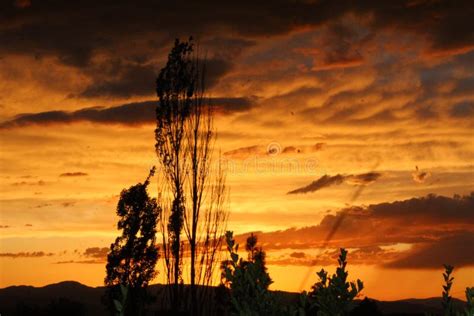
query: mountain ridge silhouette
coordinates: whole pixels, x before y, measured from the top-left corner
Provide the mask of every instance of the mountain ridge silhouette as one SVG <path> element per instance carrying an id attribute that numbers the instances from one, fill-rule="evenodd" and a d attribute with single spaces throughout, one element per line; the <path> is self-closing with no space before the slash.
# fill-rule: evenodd
<path id="1" fill-rule="evenodd" d="M 64 299 L 68 301 L 82 304 L 85 308 L 87 315 L 97 316 L 106 314 L 105 306 L 100 302 L 105 289 L 103 286 L 93 287 L 88 286 L 76 281 L 64 281 L 39 287 L 27 285 L 17 285 L 0 288 L 0 313 L 5 316 L 14 315 L 19 304 L 42 309 L 54 300 Z M 441 297 L 434 297 L 430 298 L 412 298 L 390 301 L 383 301 L 374 299 L 382 312 L 386 315 L 423 315 L 424 312 L 439 314 L 442 312 Z M 297 302 L 299 298 L 299 293 L 280 291 L 273 291 L 279 296 L 281 301 L 289 304 Z M 150 286 L 151 294 L 155 295 L 159 291 L 163 290 L 166 285 L 160 284 L 154 284 Z M 461 308 L 466 303 L 461 300 L 453 298 L 454 306 Z M 149 307 L 153 310 L 155 303 Z"/>

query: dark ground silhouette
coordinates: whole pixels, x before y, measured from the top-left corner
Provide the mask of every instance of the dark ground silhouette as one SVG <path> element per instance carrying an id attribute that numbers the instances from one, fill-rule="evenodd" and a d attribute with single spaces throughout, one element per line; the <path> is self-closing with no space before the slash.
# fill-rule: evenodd
<path id="1" fill-rule="evenodd" d="M 21 286 L 14 286 L 0 289 L 0 312 L 2 316 L 31 315 L 86 315 L 90 316 L 107 315 L 105 307 L 101 302 L 101 298 L 105 291 L 105 287 L 89 287 L 73 281 L 60 282 L 62 283 L 53 284 L 43 287 Z M 442 311 L 441 296 L 436 298 L 418 299 L 408 299 L 393 301 L 375 301 L 383 315 L 424 315 L 425 312 L 441 315 Z M 297 302 L 299 298 L 299 293 L 278 291 L 274 292 L 283 304 L 292 304 Z M 151 285 L 149 288 L 152 295 L 158 296 L 158 293 L 164 290 L 164 285 Z M 148 315 L 154 315 L 154 311 L 158 311 L 160 308 L 158 301 L 150 305 Z M 465 305 L 465 302 L 453 298 L 453 302 L 456 307 L 461 308 Z M 52 311 L 55 306 L 57 313 L 47 313 Z"/>

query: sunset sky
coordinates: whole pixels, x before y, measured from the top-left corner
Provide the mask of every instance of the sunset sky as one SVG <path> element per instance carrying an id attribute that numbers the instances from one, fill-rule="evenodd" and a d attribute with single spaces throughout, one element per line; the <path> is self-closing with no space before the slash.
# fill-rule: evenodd
<path id="1" fill-rule="evenodd" d="M 39 286 L 70 279 L 92 286 L 103 285 L 107 248 L 117 235 L 115 208 L 121 190 L 145 179 L 151 166 L 157 164 L 154 142 L 156 96 L 154 79 L 164 65 L 175 38 L 196 38 L 201 56 L 207 57 L 208 94 L 218 110 L 214 121 L 218 136 L 215 150 L 220 150 L 227 165 L 227 183 L 230 189 L 228 228 L 238 235 L 256 231 L 267 253 L 269 270 L 274 282 L 272 289 L 300 291 L 311 287 L 321 266 L 333 271 L 338 247 L 348 247 L 350 279 L 360 278 L 366 284 L 362 294 L 379 299 L 440 296 L 443 262 L 455 265 L 453 296 L 462 297 L 465 286 L 474 286 L 474 99 L 474 7 L 471 1 L 408 0 L 404 1 L 321 1 L 315 0 L 235 1 L 226 4 L 220 1 L 99 1 L 5 0 L 0 3 L 0 287 L 23 284 Z M 325 249 L 321 248 L 328 233 L 342 215 L 342 223 Z M 150 195 L 157 196 L 157 185 L 150 185 Z"/>

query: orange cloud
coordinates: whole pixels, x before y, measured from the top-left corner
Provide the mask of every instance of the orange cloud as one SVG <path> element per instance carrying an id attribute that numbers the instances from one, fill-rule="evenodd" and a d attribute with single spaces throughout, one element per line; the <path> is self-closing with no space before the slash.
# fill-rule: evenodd
<path id="1" fill-rule="evenodd" d="M 433 195 L 396 202 L 375 204 L 364 207 L 352 207 L 341 211 L 333 215 L 326 215 L 317 226 L 311 226 L 271 232 L 257 232 L 258 239 L 263 248 L 271 252 L 287 249 L 297 249 L 302 251 L 306 249 L 317 249 L 323 247 L 325 239 L 337 223 L 341 224 L 329 242 L 330 249 L 322 252 L 316 257 L 299 255 L 276 258 L 269 256 L 274 264 L 289 264 L 304 265 L 329 264 L 337 255 L 337 247 L 356 248 L 354 252 L 354 262 L 361 264 L 386 264 L 391 267 L 422 268 L 439 268 L 442 260 L 457 266 L 467 266 L 474 265 L 474 256 L 466 255 L 467 248 L 474 233 L 474 219 L 470 213 L 474 207 L 474 192 L 466 196 L 455 196 L 451 198 Z M 384 247 L 399 244 L 411 244 L 414 246 L 407 250 L 398 250 Z M 237 235 L 236 240 L 244 243 L 245 235 Z"/>

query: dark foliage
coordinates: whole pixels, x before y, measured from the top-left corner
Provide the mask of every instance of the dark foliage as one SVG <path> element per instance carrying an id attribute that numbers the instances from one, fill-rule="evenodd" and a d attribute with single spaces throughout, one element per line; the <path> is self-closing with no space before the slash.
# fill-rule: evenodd
<path id="1" fill-rule="evenodd" d="M 351 311 L 350 316 L 381 316 L 383 315 L 381 311 L 379 309 L 377 303 L 373 300 L 369 299 L 366 297 L 361 301 L 360 302 L 358 306 L 357 306 Z"/>
<path id="2" fill-rule="evenodd" d="M 127 302 L 127 315 L 140 315 L 146 300 L 146 288 L 148 284 L 156 275 L 155 268 L 159 255 L 156 243 L 156 224 L 160 210 L 155 199 L 150 198 L 147 192 L 147 187 L 154 172 L 154 167 L 145 181 L 122 191 L 117 207 L 117 214 L 120 218 L 117 227 L 122 233 L 111 246 L 107 259 L 105 284 L 109 289 L 108 293 L 109 303 L 113 304 L 112 299 Z M 120 290 L 120 286 L 126 286 L 128 297 L 124 298 Z"/>
<path id="3" fill-rule="evenodd" d="M 206 69 L 205 61 L 201 62 L 198 52 L 194 53 L 194 43 L 192 37 L 187 41 L 176 40 L 174 46 L 169 54 L 167 63 L 156 80 L 158 101 L 156 112 L 157 125 L 155 131 L 155 146 L 162 178 L 159 184 L 159 190 L 166 199 L 161 199 L 163 212 L 160 222 L 163 250 L 167 281 L 170 286 L 166 298 L 174 312 L 189 310 L 194 316 L 210 311 L 198 302 L 210 299 L 211 291 L 200 291 L 198 296 L 197 285 L 206 287 L 214 283 L 215 276 L 214 269 L 217 265 L 224 234 L 227 215 L 224 204 L 225 198 L 225 178 L 219 162 L 218 172 L 211 172 L 211 166 L 215 137 L 213 126 L 213 113 L 211 104 L 205 97 L 205 85 Z M 184 276 L 183 263 L 185 257 L 190 259 L 189 271 L 190 297 L 186 297 L 182 285 Z"/>
<path id="4" fill-rule="evenodd" d="M 257 247 L 257 237 L 252 234 L 248 237 L 246 244 L 246 249 L 248 253 L 248 260 L 241 259 L 237 253 L 239 245 L 235 243 L 232 232 L 226 232 L 227 249 L 230 255 L 230 260 L 222 261 L 222 282 L 230 291 L 229 303 L 230 307 L 230 313 L 233 315 L 274 315 L 278 309 L 277 305 L 272 294 L 268 289 L 272 281 L 267 271 L 265 264 L 265 252 L 259 247 Z"/>
<path id="5" fill-rule="evenodd" d="M 347 251 L 341 247 L 338 262 L 339 265 L 336 270 L 336 273 L 331 277 L 328 276 L 328 272 L 323 269 L 319 272 L 317 274 L 320 280 L 312 287 L 312 291 L 309 293 L 310 299 L 317 308 L 318 310 L 317 316 L 339 316 L 348 315 L 350 310 L 353 308 L 353 301 L 359 294 L 363 287 L 363 282 L 358 279 L 356 283 L 347 281 L 348 273 L 346 270 L 347 263 L 346 259 L 347 255 Z"/>
<path id="6" fill-rule="evenodd" d="M 454 267 L 449 265 L 444 265 L 445 271 L 443 274 L 444 282 L 442 295 L 443 299 L 443 306 L 444 314 L 448 316 L 454 314 L 453 309 L 452 302 L 452 298 L 450 294 L 450 292 L 453 282 L 454 278 L 452 277 L 452 273 L 454 269 Z"/>
<path id="7" fill-rule="evenodd" d="M 167 64 L 160 72 L 156 82 L 156 90 L 159 101 L 156 111 L 157 126 L 155 130 L 155 149 L 164 173 L 170 185 L 170 189 L 173 194 L 173 199 L 167 227 L 168 237 L 168 245 L 164 242 L 165 261 L 168 269 L 168 282 L 174 286 L 171 292 L 171 306 L 177 313 L 180 303 L 180 292 L 179 285 L 182 281 L 181 234 L 183 230 L 185 209 L 184 202 L 184 193 L 185 169 L 183 165 L 185 161 L 185 145 L 183 144 L 185 135 L 185 123 L 191 113 L 191 109 L 195 87 L 195 81 L 194 64 L 192 58 L 193 45 L 191 37 L 189 42 L 180 42 L 177 38 L 173 48 L 169 54 Z"/>
<path id="8" fill-rule="evenodd" d="M 22 302 L 17 304 L 14 314 L 16 316 L 25 316 L 29 315 L 46 316 L 61 316 L 65 315 L 76 316 L 86 316 L 86 309 L 84 304 L 64 297 L 59 297 L 61 298 L 51 300 L 49 304 L 44 307 L 40 307 L 36 305 Z"/>

